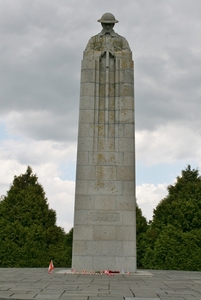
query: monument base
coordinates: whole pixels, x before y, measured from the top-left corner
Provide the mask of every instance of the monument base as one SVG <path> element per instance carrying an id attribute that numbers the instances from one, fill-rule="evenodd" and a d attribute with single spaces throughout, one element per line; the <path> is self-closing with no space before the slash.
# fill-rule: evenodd
<path id="1" fill-rule="evenodd" d="M 120 271 L 118 272 L 122 273 L 122 270 L 126 272 L 136 272 L 136 269 L 135 258 L 131 257 L 108 257 L 110 256 L 104 257 L 100 257 L 80 256 L 74 256 L 73 259 L 73 263 L 72 268 L 79 272 L 80 271 L 85 270 L 90 271 L 91 269 L 96 272 L 98 271 L 105 270 Z"/>

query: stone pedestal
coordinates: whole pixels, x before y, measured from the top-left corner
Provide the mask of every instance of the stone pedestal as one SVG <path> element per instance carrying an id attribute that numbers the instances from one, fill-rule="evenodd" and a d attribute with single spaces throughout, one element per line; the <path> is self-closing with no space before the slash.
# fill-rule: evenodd
<path id="1" fill-rule="evenodd" d="M 136 271 L 136 225 L 135 202 L 135 159 L 134 136 L 134 85 L 132 51 L 119 51 L 112 54 L 108 51 L 85 51 L 82 63 L 81 86 L 78 141 L 75 201 L 74 229 L 72 267 L 79 271 L 84 270 L 102 270 L 106 269 Z"/>

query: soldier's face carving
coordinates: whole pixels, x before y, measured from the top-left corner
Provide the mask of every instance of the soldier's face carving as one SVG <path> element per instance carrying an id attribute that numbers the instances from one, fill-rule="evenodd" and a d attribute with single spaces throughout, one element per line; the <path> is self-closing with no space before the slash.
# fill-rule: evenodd
<path id="1" fill-rule="evenodd" d="M 113 23 L 101 23 L 102 26 L 105 31 L 109 33 L 110 32 L 111 32 L 115 24 Z"/>

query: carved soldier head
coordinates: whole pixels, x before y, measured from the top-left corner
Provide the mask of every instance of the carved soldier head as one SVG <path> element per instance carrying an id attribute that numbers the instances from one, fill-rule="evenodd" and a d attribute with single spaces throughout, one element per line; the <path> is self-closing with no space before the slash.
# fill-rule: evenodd
<path id="1" fill-rule="evenodd" d="M 100 22 L 103 28 L 106 32 L 110 32 L 113 28 L 116 22 L 117 24 L 118 22 L 118 20 L 116 20 L 113 14 L 109 13 L 106 13 L 102 15 L 101 19 L 98 20 L 98 22 Z"/>

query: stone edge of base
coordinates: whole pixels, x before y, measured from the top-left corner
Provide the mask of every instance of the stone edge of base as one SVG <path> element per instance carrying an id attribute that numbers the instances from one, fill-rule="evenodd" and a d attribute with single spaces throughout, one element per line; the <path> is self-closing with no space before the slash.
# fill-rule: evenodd
<path id="1" fill-rule="evenodd" d="M 94 274 L 90 274 L 90 271 L 85 273 L 81 271 L 82 272 L 78 272 L 74 273 L 71 269 L 63 269 L 65 270 L 61 270 L 54 272 L 57 274 L 63 274 L 80 275 L 103 275 L 98 273 Z M 150 272 L 146 270 L 147 271 L 142 270 L 138 270 L 135 272 L 131 272 L 128 274 L 134 276 L 152 276 L 154 275 Z M 114 274 L 116 275 L 128 275 L 126 272 L 123 274 L 121 272 L 119 273 Z"/>

